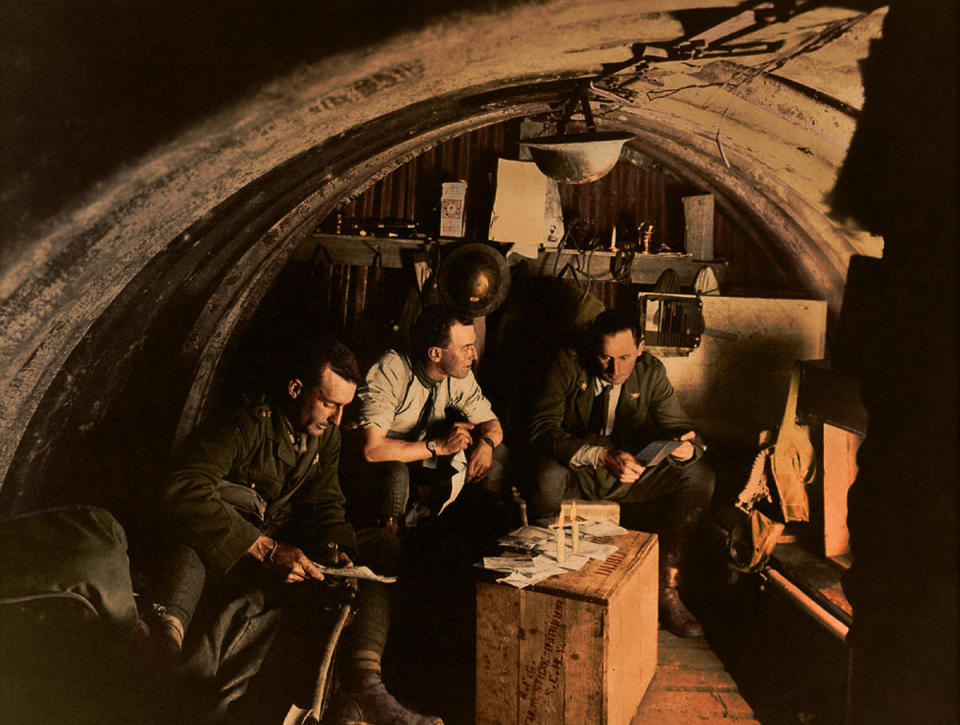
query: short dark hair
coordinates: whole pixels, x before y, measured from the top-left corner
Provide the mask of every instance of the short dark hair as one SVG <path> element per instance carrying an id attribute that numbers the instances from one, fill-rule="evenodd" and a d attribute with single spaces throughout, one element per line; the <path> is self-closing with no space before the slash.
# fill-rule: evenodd
<path id="1" fill-rule="evenodd" d="M 321 337 L 304 340 L 291 351 L 286 364 L 285 382 L 299 378 L 306 390 L 310 390 L 320 385 L 323 371 L 328 367 L 336 374 L 349 382 L 359 385 L 361 381 L 361 374 L 354 354 L 342 342 L 330 337 Z"/>
<path id="2" fill-rule="evenodd" d="M 631 331 L 635 344 L 639 345 L 643 338 L 642 329 L 634 313 L 625 309 L 610 309 L 600 313 L 591 324 L 589 332 L 589 343 L 593 351 L 598 351 L 602 348 L 603 338 L 627 330 Z"/>
<path id="3" fill-rule="evenodd" d="M 434 347 L 446 348 L 450 343 L 451 339 L 450 329 L 455 322 L 465 326 L 474 325 L 474 318 L 470 314 L 456 309 L 446 304 L 432 304 L 425 307 L 413 325 L 411 332 L 411 352 L 414 357 L 420 359 L 426 359 L 429 348 Z"/>

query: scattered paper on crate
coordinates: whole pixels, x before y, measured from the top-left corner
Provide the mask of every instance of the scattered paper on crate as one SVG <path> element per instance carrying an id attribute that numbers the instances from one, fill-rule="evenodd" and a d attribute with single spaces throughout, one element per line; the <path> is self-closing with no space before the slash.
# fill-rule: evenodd
<path id="1" fill-rule="evenodd" d="M 595 521 L 585 522 L 580 524 L 580 532 L 592 536 L 616 536 L 626 534 L 628 530 L 608 520 Z"/>
<path id="2" fill-rule="evenodd" d="M 593 537 L 618 535 L 627 531 L 608 521 L 585 521 L 580 524 L 578 554 L 573 553 L 572 531 L 566 526 L 563 532 L 563 561 L 557 561 L 558 556 L 557 531 L 535 526 L 523 526 L 501 537 L 498 542 L 503 548 L 527 555 L 486 557 L 477 566 L 507 574 L 496 581 L 520 588 L 531 585 L 557 574 L 578 570 L 590 559 L 604 560 L 619 548 L 615 545 L 599 542 Z"/>

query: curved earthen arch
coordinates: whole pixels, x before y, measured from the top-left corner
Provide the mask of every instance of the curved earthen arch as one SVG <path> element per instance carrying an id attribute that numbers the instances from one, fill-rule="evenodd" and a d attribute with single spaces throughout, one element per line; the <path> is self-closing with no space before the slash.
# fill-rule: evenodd
<path id="1" fill-rule="evenodd" d="M 568 97 L 573 81 L 631 57 L 637 42 L 667 44 L 685 36 L 685 14 L 700 3 L 667 3 L 638 14 L 632 3 L 611 0 L 588 4 L 553 2 L 454 15 L 362 48 L 324 57 L 251 90 L 246 97 L 196 123 L 169 142 L 138 157 L 12 242 L 4 255 L 0 317 L 4 322 L 0 471 L 15 484 L 0 496 L 12 510 L 36 476 L 42 481 L 50 442 L 67 430 L 96 430 L 117 406 L 129 376 L 150 365 L 145 353 L 165 359 L 172 396 L 156 413 L 170 439 L 177 419 L 193 422 L 232 327 L 252 311 L 299 240 L 340 199 L 379 174 L 437 142 L 494 121 L 544 111 Z M 829 220 L 827 199 L 854 127 L 851 109 L 820 93 L 764 73 L 737 83 L 747 67 L 786 57 L 777 70 L 810 60 L 787 52 L 837 19 L 821 18 L 821 26 L 797 33 L 760 58 L 656 63 L 631 86 L 636 99 L 598 112 L 601 124 L 637 133 L 634 146 L 710 190 L 750 224 L 757 245 L 771 244 L 782 265 L 799 265 L 812 293 L 839 307 L 847 257 L 874 244 L 866 235 Z M 848 11 L 839 14 L 862 34 L 845 34 L 848 66 L 864 54 L 881 16 Z"/>

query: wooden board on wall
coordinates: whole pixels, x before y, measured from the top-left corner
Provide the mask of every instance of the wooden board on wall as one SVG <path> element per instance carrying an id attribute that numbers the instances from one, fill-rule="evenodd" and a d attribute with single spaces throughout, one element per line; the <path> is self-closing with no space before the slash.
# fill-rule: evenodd
<path id="1" fill-rule="evenodd" d="M 303 262 L 316 260 L 338 264 L 400 268 L 414 260 L 424 261 L 430 258 L 428 250 L 438 245 L 447 246 L 459 244 L 461 240 L 416 240 L 386 237 L 319 234 L 310 235 L 296 250 L 293 260 Z M 533 274 L 551 276 L 568 264 L 600 281 L 614 281 L 610 269 L 617 253 L 607 251 L 595 251 L 587 253 L 566 250 L 560 251 L 539 250 L 535 245 L 507 245 L 502 245 L 511 264 L 526 260 L 527 271 Z M 689 257 L 651 254 L 647 255 L 636 254 L 632 259 L 629 269 L 630 280 L 635 283 L 654 284 L 664 271 L 671 269 L 677 272 L 680 285 L 692 286 L 697 273 L 705 266 L 711 267 L 720 281 L 726 277 L 727 263 L 722 260 L 701 261 Z M 517 253 L 515 249 L 524 249 L 524 254 Z"/>
<path id="2" fill-rule="evenodd" d="M 704 334 L 700 346 L 685 357 L 662 357 L 670 379 L 687 413 L 709 441 L 729 441 L 755 445 L 759 431 L 776 427 L 781 420 L 794 361 L 824 358 L 827 306 L 825 301 L 703 296 L 702 301 L 706 327 L 737 335 L 736 340 Z M 651 348 L 652 353 L 659 356 L 657 348 Z"/>
<path id="3" fill-rule="evenodd" d="M 828 423 L 823 423 L 823 505 L 824 527 L 824 554 L 828 557 L 844 556 L 850 553 L 847 519 L 847 497 L 849 489 L 857 475 L 858 468 L 856 455 L 864 436 L 844 430 Z"/>
<path id="4" fill-rule="evenodd" d="M 689 196 L 683 198 L 684 218 L 684 251 L 697 260 L 712 260 L 714 256 L 714 198 L 712 194 Z"/>

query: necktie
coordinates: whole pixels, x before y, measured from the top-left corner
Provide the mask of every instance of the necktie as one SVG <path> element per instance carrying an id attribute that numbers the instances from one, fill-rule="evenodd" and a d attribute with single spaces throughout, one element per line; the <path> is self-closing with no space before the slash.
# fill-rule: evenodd
<path id="1" fill-rule="evenodd" d="M 605 431 L 610 393 L 612 386 L 608 385 L 604 385 L 600 394 L 595 396 L 592 406 L 588 423 L 588 428 L 589 432 L 599 435 L 604 435 Z"/>
<path id="2" fill-rule="evenodd" d="M 415 430 L 415 432 L 421 440 L 426 437 L 429 437 L 429 425 L 439 386 L 438 384 L 429 387 L 428 391 L 428 395 L 420 414 Z"/>

